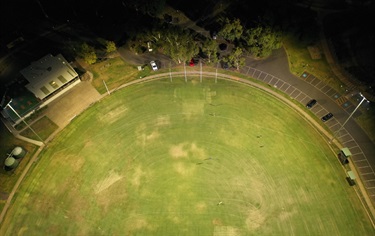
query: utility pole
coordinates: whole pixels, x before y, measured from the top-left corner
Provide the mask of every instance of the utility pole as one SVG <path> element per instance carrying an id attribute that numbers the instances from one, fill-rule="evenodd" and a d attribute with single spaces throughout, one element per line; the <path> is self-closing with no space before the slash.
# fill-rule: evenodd
<path id="1" fill-rule="evenodd" d="M 346 124 L 353 115 L 364 101 L 366 100 L 368 102 L 370 101 L 368 100 L 360 93 L 359 94 L 362 98 L 362 99 L 355 109 L 353 111 L 346 120 L 341 126 L 334 134 L 332 138 L 330 139 L 329 143 L 330 143 L 334 140 L 336 136 Z"/>

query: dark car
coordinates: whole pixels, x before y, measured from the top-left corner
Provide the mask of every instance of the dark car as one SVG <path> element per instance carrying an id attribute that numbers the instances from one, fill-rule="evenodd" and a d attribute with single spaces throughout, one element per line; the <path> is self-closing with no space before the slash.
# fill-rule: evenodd
<path id="1" fill-rule="evenodd" d="M 327 114 L 320 119 L 324 122 L 325 122 L 332 118 L 333 116 L 333 114 L 331 113 L 329 113 Z"/>
<path id="2" fill-rule="evenodd" d="M 221 43 L 220 45 L 219 43 L 219 48 L 221 51 L 225 51 L 227 49 L 228 45 L 225 43 Z"/>
<path id="3" fill-rule="evenodd" d="M 221 62 L 221 65 L 223 69 L 228 70 L 229 68 L 229 64 L 226 62 Z"/>
<path id="4" fill-rule="evenodd" d="M 317 102 L 315 99 L 313 99 L 309 101 L 306 105 L 307 108 L 309 109 L 313 107 Z"/>

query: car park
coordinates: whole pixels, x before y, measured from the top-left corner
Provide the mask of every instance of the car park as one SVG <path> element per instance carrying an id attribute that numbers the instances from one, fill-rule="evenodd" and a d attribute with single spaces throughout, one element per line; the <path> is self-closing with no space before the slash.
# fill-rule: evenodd
<path id="1" fill-rule="evenodd" d="M 314 99 L 313 99 L 309 101 L 306 105 L 307 108 L 310 109 L 318 102 Z"/>
<path id="2" fill-rule="evenodd" d="M 158 68 L 155 62 L 156 61 L 151 61 L 150 64 L 151 66 L 154 71 L 158 70 Z"/>
<path id="3" fill-rule="evenodd" d="M 331 113 L 329 113 L 327 114 L 320 119 L 324 122 L 325 122 L 329 120 L 333 117 L 333 114 Z"/>

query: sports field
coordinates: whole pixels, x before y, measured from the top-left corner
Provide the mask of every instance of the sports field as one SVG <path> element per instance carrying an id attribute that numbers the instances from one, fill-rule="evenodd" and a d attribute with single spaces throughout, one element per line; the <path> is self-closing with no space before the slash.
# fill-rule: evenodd
<path id="1" fill-rule="evenodd" d="M 352 187 L 347 184 L 344 173 L 334 154 L 314 128 L 289 107 L 261 91 L 235 82 L 204 80 L 202 84 L 197 80 L 174 79 L 172 83 L 166 80 L 137 84 L 115 92 L 74 119 L 70 125 L 49 144 L 20 188 L 1 228 L 0 235 L 197 235 L 374 235 L 374 231 Z"/>

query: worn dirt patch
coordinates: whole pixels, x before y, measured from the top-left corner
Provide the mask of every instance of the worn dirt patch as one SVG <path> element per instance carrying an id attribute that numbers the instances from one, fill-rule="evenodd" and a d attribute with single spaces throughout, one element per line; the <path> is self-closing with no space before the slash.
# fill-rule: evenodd
<path id="1" fill-rule="evenodd" d="M 230 226 L 215 226 L 213 235 L 216 236 L 240 236 L 241 234 L 240 230 L 238 228 Z"/>
<path id="2" fill-rule="evenodd" d="M 195 168 L 196 167 L 192 165 L 190 166 L 189 166 L 181 162 L 174 163 L 174 168 L 177 173 L 183 176 L 188 176 L 192 175 L 193 171 L 194 173 Z"/>
<path id="3" fill-rule="evenodd" d="M 139 187 L 141 183 L 141 178 L 145 176 L 146 174 L 147 173 L 143 171 L 139 165 L 135 170 L 135 171 L 132 177 L 131 182 L 134 186 Z"/>
<path id="4" fill-rule="evenodd" d="M 105 190 L 115 183 L 116 182 L 123 178 L 123 176 L 122 176 L 117 173 L 113 171 L 111 171 L 107 177 L 103 180 L 98 183 L 95 187 L 94 190 L 95 194 L 97 194 Z"/>
<path id="5" fill-rule="evenodd" d="M 76 160 L 73 162 L 72 162 L 71 166 L 73 171 L 77 172 L 80 171 L 85 162 L 85 159 L 83 157 L 79 157 L 74 159 Z"/>
<path id="6" fill-rule="evenodd" d="M 193 143 L 190 144 L 186 142 L 175 145 L 174 145 L 169 149 L 169 153 L 172 157 L 177 159 L 180 158 L 188 157 L 190 155 L 195 158 L 201 159 L 202 160 L 207 157 L 207 155 L 204 149 L 200 148 L 197 144 Z"/>
<path id="7" fill-rule="evenodd" d="M 186 157 L 188 156 L 188 152 L 185 147 L 189 144 L 186 143 L 181 143 L 177 145 L 174 145 L 170 148 L 169 153 L 173 158 L 177 158 Z"/>
<path id="8" fill-rule="evenodd" d="M 245 222 L 247 227 L 249 230 L 253 230 L 257 229 L 262 226 L 266 218 L 263 212 L 263 211 L 256 209 L 250 209 L 247 214 L 246 222 Z"/>
<path id="9" fill-rule="evenodd" d="M 199 203 L 195 204 L 195 208 L 196 212 L 201 214 L 202 213 L 206 212 L 207 208 L 207 204 L 204 202 L 197 202 Z"/>
<path id="10" fill-rule="evenodd" d="M 292 211 L 288 211 L 284 210 L 280 213 L 278 217 L 279 219 L 285 221 L 283 220 L 287 220 L 289 219 L 298 212 L 294 209 Z"/>
<path id="11" fill-rule="evenodd" d="M 99 117 L 99 120 L 104 123 L 112 123 L 118 119 L 118 117 L 122 116 L 128 109 L 125 105 L 122 105 L 106 113 Z"/>
<path id="12" fill-rule="evenodd" d="M 123 203 L 126 202 L 127 198 L 128 195 L 125 187 L 121 187 L 120 186 L 121 185 L 116 185 L 119 187 L 106 189 L 108 190 L 107 191 L 103 191 L 96 195 L 96 200 L 98 204 L 101 208 L 103 214 L 107 214 L 114 207 L 122 206 Z M 123 179 L 121 180 L 116 182 L 116 184 L 122 184 Z"/>
<path id="13" fill-rule="evenodd" d="M 158 127 L 157 127 L 151 131 L 150 130 L 146 124 L 142 124 L 138 126 L 135 131 L 136 139 L 136 143 L 141 146 L 145 147 L 147 144 L 147 143 L 155 140 L 160 137 L 160 132 L 158 131 Z"/>
<path id="14" fill-rule="evenodd" d="M 192 143 L 190 149 L 190 150 L 194 156 L 199 158 L 202 159 L 206 158 L 207 156 L 204 149 L 200 148 L 194 143 Z"/>
<path id="15" fill-rule="evenodd" d="M 152 230 L 154 227 L 150 224 L 146 218 L 140 215 L 136 214 L 134 214 L 126 223 L 125 225 L 124 225 L 128 233 L 127 235 L 133 235 L 132 232 L 133 231 L 139 230 L 146 229 Z"/>
<path id="16" fill-rule="evenodd" d="M 216 218 L 212 220 L 212 224 L 215 226 L 222 226 L 223 224 L 221 219 Z"/>
<path id="17" fill-rule="evenodd" d="M 151 141 L 157 139 L 160 135 L 160 133 L 156 130 L 154 130 L 151 134 L 147 135 L 146 134 L 146 139 L 147 141 Z"/>

